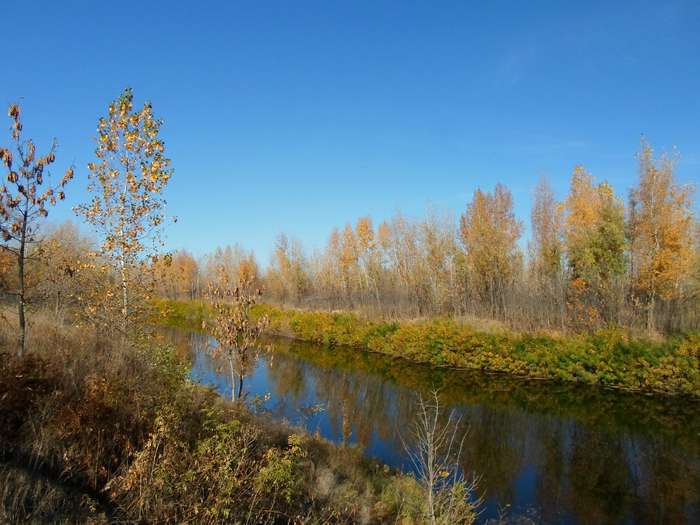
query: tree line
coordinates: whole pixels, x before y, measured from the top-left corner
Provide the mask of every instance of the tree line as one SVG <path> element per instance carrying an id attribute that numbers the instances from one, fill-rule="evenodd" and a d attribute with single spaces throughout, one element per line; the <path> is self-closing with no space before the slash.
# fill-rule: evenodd
<path id="1" fill-rule="evenodd" d="M 700 329 L 700 228 L 694 212 L 693 186 L 678 183 L 675 178 L 676 156 L 666 154 L 656 157 L 647 141 L 642 141 L 638 157 L 639 179 L 624 201 L 607 181 L 598 182 L 583 166 L 576 166 L 571 176 L 569 193 L 558 201 L 545 178 L 536 185 L 530 219 L 531 239 L 525 244 L 523 240 L 524 223 L 515 216 L 512 192 L 501 183 L 490 191 L 479 188 L 458 218 L 432 211 L 420 219 L 410 219 L 400 213 L 377 225 L 368 216 L 331 231 L 324 249 L 309 254 L 299 241 L 282 234 L 276 239 L 269 267 L 260 269 L 254 254 L 237 245 L 220 248 L 198 259 L 186 251 L 175 252 L 166 273 L 167 289 L 161 290 L 170 297 L 198 297 L 219 266 L 243 280 L 255 279 L 264 290 L 264 301 L 309 308 L 362 310 L 369 315 L 392 317 L 450 316 L 498 320 L 516 328 L 588 331 L 611 325 L 666 332 Z"/>

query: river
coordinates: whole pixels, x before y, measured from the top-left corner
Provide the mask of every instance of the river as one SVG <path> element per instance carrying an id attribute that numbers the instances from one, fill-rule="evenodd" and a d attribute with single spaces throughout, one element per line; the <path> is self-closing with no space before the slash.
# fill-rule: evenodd
<path id="1" fill-rule="evenodd" d="M 478 372 L 436 369 L 398 359 L 345 348 L 327 349 L 319 345 L 282 338 L 270 338 L 243 382 L 247 400 L 269 416 L 302 427 L 336 443 L 361 447 L 366 455 L 396 468 L 412 470 L 404 443 L 409 446 L 417 399 L 437 390 L 445 414 L 453 410 L 466 434 L 461 461 L 463 470 L 478 478 L 478 493 L 483 497 L 480 519 L 484 523 L 503 512 L 539 523 L 568 524 L 619 523 L 623 524 L 700 523 L 700 403 L 691 399 L 647 396 L 583 386 L 524 380 Z M 227 367 L 208 350 L 217 343 L 202 333 L 172 330 L 168 337 L 191 361 L 193 379 L 231 397 L 231 380 Z"/>

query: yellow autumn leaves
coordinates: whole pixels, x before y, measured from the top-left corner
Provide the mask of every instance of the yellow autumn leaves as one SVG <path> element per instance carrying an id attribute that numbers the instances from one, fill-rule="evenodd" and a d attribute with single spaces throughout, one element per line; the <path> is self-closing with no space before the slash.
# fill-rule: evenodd
<path id="1" fill-rule="evenodd" d="M 122 317 L 122 330 L 126 331 L 132 317 L 140 311 L 144 298 L 151 295 L 157 277 L 156 267 L 145 262 L 144 255 L 157 253 L 162 244 L 160 233 L 164 220 L 164 201 L 163 192 L 172 175 L 171 160 L 164 156 L 165 149 L 159 133 L 162 122 L 153 116 L 152 107 L 148 102 L 136 109 L 132 90 L 127 89 L 108 106 L 108 115 L 98 120 L 98 134 L 95 152 L 96 160 L 88 164 L 88 189 L 93 197 L 89 202 L 76 207 L 75 211 L 97 230 L 102 242 L 99 257 L 112 262 L 118 275 L 119 293 L 102 294 L 103 299 L 120 301 Z"/>

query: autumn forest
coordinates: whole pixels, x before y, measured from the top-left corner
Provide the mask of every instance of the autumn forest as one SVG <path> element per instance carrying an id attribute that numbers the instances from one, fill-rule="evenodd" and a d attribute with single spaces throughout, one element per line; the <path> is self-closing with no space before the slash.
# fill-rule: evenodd
<path id="1" fill-rule="evenodd" d="M 325 250 L 309 253 L 301 241 L 283 234 L 276 239 L 271 264 L 263 264 L 239 245 L 225 246 L 199 258 L 184 250 L 174 252 L 164 270 L 166 285 L 160 293 L 174 299 L 199 298 L 222 266 L 232 278 L 252 279 L 263 289 L 263 300 L 287 306 L 333 310 L 353 310 L 374 318 L 408 318 L 440 316 L 500 321 L 517 330 L 546 330 L 584 332 L 615 325 L 638 332 L 675 334 L 700 328 L 700 227 L 695 213 L 694 188 L 674 180 L 675 153 L 655 155 L 649 143 L 642 141 L 635 165 L 630 161 L 630 170 L 638 170 L 638 185 L 623 195 L 604 181 L 598 181 L 581 165 L 572 170 L 569 195 L 557 201 L 545 178 L 536 183 L 530 221 L 531 238 L 524 236 L 524 223 L 514 214 L 512 193 L 502 184 L 476 190 L 458 220 L 437 210 L 418 220 L 399 215 L 377 225 L 367 215 L 330 232 Z"/>

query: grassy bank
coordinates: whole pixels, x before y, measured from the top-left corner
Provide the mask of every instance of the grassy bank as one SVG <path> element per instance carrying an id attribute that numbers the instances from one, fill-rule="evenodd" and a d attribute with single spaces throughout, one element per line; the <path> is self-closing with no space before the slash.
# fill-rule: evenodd
<path id="1" fill-rule="evenodd" d="M 359 352 L 348 349 L 319 349 L 317 345 L 293 339 L 274 338 L 274 353 L 286 353 L 302 358 L 304 363 L 335 372 L 349 371 L 348 377 L 353 377 L 355 373 L 372 375 L 381 379 L 376 384 L 387 382 L 427 396 L 434 389 L 439 390 L 441 401 L 448 406 L 481 406 L 493 411 L 508 411 L 516 407 L 530 414 L 566 418 L 591 427 L 603 427 L 610 433 L 622 428 L 641 433 L 649 431 L 675 441 L 678 446 L 700 456 L 700 420 L 697 416 L 700 398 L 679 399 L 671 396 L 642 396 L 638 394 L 573 384 L 566 382 L 550 382 L 544 392 L 540 382 L 502 374 L 458 373 L 451 369 L 417 365 L 406 360 L 399 360 L 379 353 Z M 377 409 L 368 401 L 359 411 L 371 418 L 383 409 Z M 470 429 L 470 439 L 475 439 L 481 429 L 476 425 Z M 487 468 L 476 469 L 487 477 Z M 383 399 L 381 395 L 367 397 Z"/>
<path id="2" fill-rule="evenodd" d="M 436 319 L 394 322 L 368 321 L 350 313 L 331 313 L 285 309 L 268 305 L 257 305 L 254 310 L 254 315 L 267 315 L 270 320 L 269 331 L 329 346 L 341 345 L 381 353 L 435 366 L 477 369 L 532 378 L 577 382 L 635 391 L 700 396 L 700 334 L 690 334 L 654 341 L 629 337 L 624 331 L 613 329 L 600 331 L 593 335 L 576 335 L 556 336 L 541 334 L 517 334 L 505 330 L 486 332 L 452 319 Z M 198 302 L 160 301 L 159 305 L 166 323 L 186 327 L 200 327 L 208 311 L 206 304 Z"/>
<path id="3" fill-rule="evenodd" d="M 423 495 L 415 480 L 363 459 L 359 450 L 336 447 L 317 438 L 256 417 L 241 407 L 225 401 L 213 392 L 189 382 L 187 369 L 168 348 L 154 340 L 147 348 L 123 349 L 85 331 L 47 325 L 34 332 L 29 354 L 20 360 L 11 354 L 10 337 L 0 337 L 0 455 L 0 521 L 14 523 L 106 523 L 110 522 L 207 523 L 380 523 L 387 522 L 422 523 Z"/>

